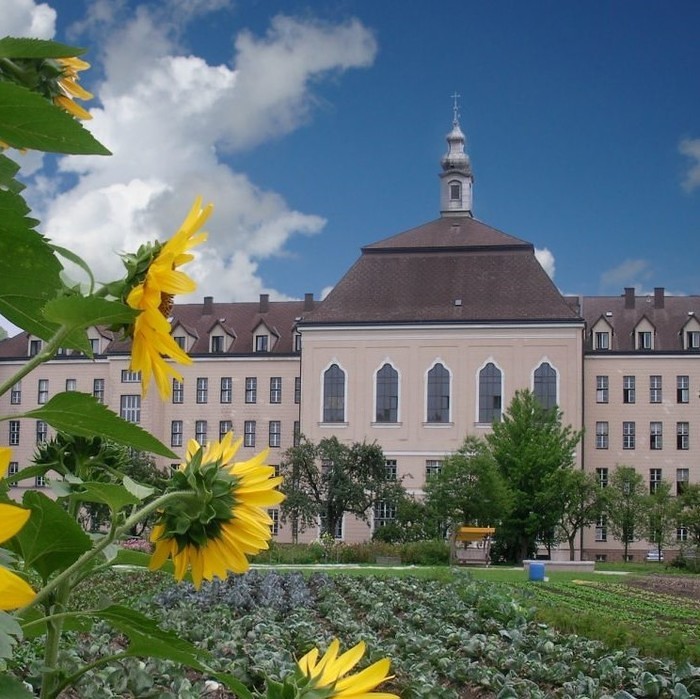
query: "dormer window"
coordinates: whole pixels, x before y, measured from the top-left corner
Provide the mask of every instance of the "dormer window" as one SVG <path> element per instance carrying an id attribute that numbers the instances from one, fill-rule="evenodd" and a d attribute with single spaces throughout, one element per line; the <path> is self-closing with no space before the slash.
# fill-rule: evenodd
<path id="1" fill-rule="evenodd" d="M 648 331 L 638 331 L 637 334 L 637 350 L 652 350 L 652 332 Z"/>
<path id="2" fill-rule="evenodd" d="M 300 333 L 296 333 L 294 337 L 294 351 L 296 352 L 300 352 L 301 350 L 301 335 Z"/>
<path id="3" fill-rule="evenodd" d="M 100 352 L 100 342 L 99 338 L 90 338 L 89 341 L 92 353 L 95 354 L 99 354 Z"/>
<path id="4" fill-rule="evenodd" d="M 450 201 L 461 201 L 461 183 L 457 182 L 451 182 L 449 186 L 450 197 Z"/>
<path id="5" fill-rule="evenodd" d="M 269 339 L 267 335 L 255 335 L 255 352 L 265 353 L 269 351 Z"/>
<path id="6" fill-rule="evenodd" d="M 29 341 L 29 356 L 35 356 L 41 351 L 42 347 L 42 341 L 38 339 L 34 339 Z"/>
<path id="7" fill-rule="evenodd" d="M 595 332 L 594 337 L 594 350 L 610 350 L 610 332 Z"/>
<path id="8" fill-rule="evenodd" d="M 211 353 L 224 353 L 224 335 L 215 335 L 211 337 Z"/>
<path id="9" fill-rule="evenodd" d="M 686 331 L 686 349 L 691 350 L 700 350 L 700 331 Z"/>
<path id="10" fill-rule="evenodd" d="M 180 349 L 184 350 L 186 349 L 185 344 L 185 337 L 183 336 L 177 335 L 179 336 L 174 336 L 173 338 L 175 342 Z"/>

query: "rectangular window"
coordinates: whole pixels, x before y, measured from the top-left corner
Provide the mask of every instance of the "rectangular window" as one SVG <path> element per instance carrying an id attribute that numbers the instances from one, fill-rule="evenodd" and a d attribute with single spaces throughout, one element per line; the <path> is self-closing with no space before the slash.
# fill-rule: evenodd
<path id="1" fill-rule="evenodd" d="M 233 425 L 231 420 L 223 420 L 219 422 L 219 441 L 223 440 L 223 439 L 228 433 L 233 431 Z"/>
<path id="2" fill-rule="evenodd" d="M 19 463 L 15 461 L 10 461 L 9 464 L 8 472 L 8 476 L 12 476 L 16 475 L 19 471 Z"/>
<path id="3" fill-rule="evenodd" d="M 263 353 L 268 352 L 268 342 L 269 340 L 267 335 L 255 335 L 255 352 Z"/>
<path id="4" fill-rule="evenodd" d="M 270 508 L 266 511 L 271 520 L 271 524 L 270 526 L 272 535 L 275 536 L 279 534 L 279 508 Z"/>
<path id="5" fill-rule="evenodd" d="M 676 471 L 676 495 L 682 495 L 689 482 L 689 468 L 677 468 Z"/>
<path id="6" fill-rule="evenodd" d="M 174 378 L 172 381 L 172 404 L 182 404 L 184 401 L 184 383 Z"/>
<path id="7" fill-rule="evenodd" d="M 676 528 L 676 542 L 684 542 L 688 540 L 688 529 L 683 526 Z"/>
<path id="8" fill-rule="evenodd" d="M 686 331 L 686 348 L 689 350 L 696 350 L 700 349 L 700 331 Z"/>
<path id="9" fill-rule="evenodd" d="M 41 351 L 42 347 L 42 341 L 40 340 L 34 339 L 30 340 L 29 347 L 29 356 L 36 356 Z"/>
<path id="10" fill-rule="evenodd" d="M 677 450 L 689 450 L 689 422 L 677 422 Z"/>
<path id="11" fill-rule="evenodd" d="M 609 385 L 608 376 L 596 376 L 596 403 L 608 403 L 609 393 Z"/>
<path id="12" fill-rule="evenodd" d="M 247 377 L 245 380 L 245 403 L 249 404 L 253 404 L 257 402 L 257 377 Z"/>
<path id="13" fill-rule="evenodd" d="M 77 390 L 77 380 L 75 379 L 66 379 L 65 387 L 65 391 L 68 392 L 72 392 Z"/>
<path id="14" fill-rule="evenodd" d="M 301 438 L 300 421 L 294 421 L 293 428 L 293 446 L 297 447 L 300 446 Z"/>
<path id="15" fill-rule="evenodd" d="M 636 380 L 635 376 L 623 376 L 623 403 L 628 404 L 635 403 L 636 399 Z"/>
<path id="16" fill-rule="evenodd" d="M 186 345 L 186 340 L 185 336 L 173 336 L 173 338 L 176 344 L 180 349 L 185 350 L 186 348 L 185 343 Z"/>
<path id="17" fill-rule="evenodd" d="M 176 447 L 181 447 L 183 443 L 183 420 L 175 420 L 171 422 L 171 446 Z"/>
<path id="18" fill-rule="evenodd" d="M 662 469 L 658 468 L 651 468 L 649 471 L 649 486 L 650 494 L 654 494 L 657 490 L 662 480 Z"/>
<path id="19" fill-rule="evenodd" d="M 47 441 L 48 433 L 48 424 L 44 421 L 36 421 L 36 441 L 37 445 L 43 444 Z"/>
<path id="20" fill-rule="evenodd" d="M 608 486 L 609 478 L 609 470 L 606 466 L 602 468 L 596 468 L 596 475 L 598 483 L 601 488 L 604 488 Z"/>
<path id="21" fill-rule="evenodd" d="M 100 353 L 100 342 L 99 338 L 90 338 L 89 340 L 91 351 L 93 355 L 96 355 Z"/>
<path id="22" fill-rule="evenodd" d="M 426 460 L 426 480 L 433 476 L 437 475 L 442 471 L 443 460 Z"/>
<path id="23" fill-rule="evenodd" d="M 607 542 L 607 519 L 605 515 L 601 515 L 598 519 L 596 523 L 595 537 L 595 541 L 600 542 Z"/>
<path id="24" fill-rule="evenodd" d="M 44 404 L 48 401 L 49 387 L 49 379 L 38 379 L 38 389 L 37 402 L 40 404 Z"/>
<path id="25" fill-rule="evenodd" d="M 650 403 L 662 403 L 662 375 L 650 375 L 650 388 L 649 399 Z"/>
<path id="26" fill-rule="evenodd" d="M 385 459 L 386 473 L 386 481 L 397 481 L 397 459 Z"/>
<path id="27" fill-rule="evenodd" d="M 294 403 L 299 405 L 301 398 L 301 377 L 295 377 L 294 394 Z"/>
<path id="28" fill-rule="evenodd" d="M 639 331 L 637 334 L 637 350 L 652 350 L 652 332 L 648 331 Z"/>
<path id="29" fill-rule="evenodd" d="M 608 449 L 609 445 L 609 423 L 606 421 L 596 422 L 596 449 Z"/>
<path id="30" fill-rule="evenodd" d="M 208 402 L 208 378 L 204 377 L 198 377 L 196 380 L 196 402 L 199 404 L 203 404 Z"/>
<path id="31" fill-rule="evenodd" d="M 203 447 L 207 442 L 207 438 L 208 426 L 206 420 L 197 420 L 195 423 L 195 438 L 198 443 Z"/>
<path id="32" fill-rule="evenodd" d="M 623 424 L 623 449 L 635 449 L 635 434 L 636 430 L 635 426 L 635 422 L 629 422 L 625 421 Z"/>
<path id="33" fill-rule="evenodd" d="M 141 373 L 138 371 L 136 372 L 126 369 L 121 371 L 121 383 L 137 383 L 141 381 Z"/>
<path id="34" fill-rule="evenodd" d="M 220 403 L 232 403 L 232 385 L 233 387 L 232 377 L 222 377 L 220 384 Z"/>
<path id="35" fill-rule="evenodd" d="M 269 421 L 269 447 L 280 447 L 281 443 L 281 421 Z"/>
<path id="36" fill-rule="evenodd" d="M 385 501 L 377 501 L 374 506 L 374 527 L 375 531 L 380 528 L 392 522 L 396 519 L 396 504 Z"/>
<path id="37" fill-rule="evenodd" d="M 301 352 L 302 338 L 301 334 L 300 333 L 296 333 L 294 337 L 294 351 L 297 352 Z"/>
<path id="38" fill-rule="evenodd" d="M 255 447 L 256 431 L 256 421 L 252 420 L 248 420 L 244 422 L 244 447 Z"/>
<path id="39" fill-rule="evenodd" d="M 21 382 L 18 382 L 11 388 L 10 403 L 14 405 L 18 405 L 21 404 Z"/>
<path id="40" fill-rule="evenodd" d="M 609 332 L 595 332 L 595 350 L 610 350 L 610 345 L 609 340 L 610 336 Z"/>
<path id="41" fill-rule="evenodd" d="M 93 397 L 100 403 L 104 403 L 105 380 L 101 378 L 93 379 Z"/>
<path id="42" fill-rule="evenodd" d="M 141 394 L 136 394 L 134 395 L 122 395 L 120 398 L 120 416 L 125 420 L 134 423 L 140 423 L 141 403 Z"/>
<path id="43" fill-rule="evenodd" d="M 37 475 L 35 478 L 35 487 L 38 488 L 43 488 L 47 486 L 47 480 L 46 476 L 42 475 Z"/>
<path id="44" fill-rule="evenodd" d="M 20 422 L 17 420 L 9 420 L 9 439 L 8 441 L 10 446 L 16 446 L 20 444 Z"/>
<path id="45" fill-rule="evenodd" d="M 677 403 L 689 403 L 689 376 L 685 375 L 678 375 L 677 378 Z"/>
<path id="46" fill-rule="evenodd" d="M 211 337 L 211 353 L 224 353 L 224 336 L 216 335 Z"/>
<path id="47" fill-rule="evenodd" d="M 270 377 L 270 404 L 278 404 L 282 402 L 282 377 Z"/>
<path id="48" fill-rule="evenodd" d="M 662 437 L 663 426 L 662 422 L 652 421 L 654 422 L 650 422 L 650 450 L 661 450 L 663 447 L 663 435 Z"/>

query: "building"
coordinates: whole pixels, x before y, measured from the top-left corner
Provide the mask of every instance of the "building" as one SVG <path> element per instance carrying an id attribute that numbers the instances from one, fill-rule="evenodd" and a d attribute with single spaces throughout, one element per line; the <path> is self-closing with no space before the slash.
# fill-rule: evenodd
<path id="1" fill-rule="evenodd" d="M 659 288 L 652 297 L 636 297 L 632 288 L 619 297 L 564 297 L 536 260 L 533 245 L 488 226 L 473 216 L 473 173 L 456 114 L 440 176 L 440 218 L 362 248 L 360 257 L 320 304 L 309 294 L 302 302 L 273 302 L 264 294 L 257 303 L 224 303 L 182 304 L 173 308 L 173 337 L 192 355 L 193 365 L 184 368 L 184 383 L 174 382 L 171 401 L 163 404 L 156 394 L 141 398 L 138 377 L 128 371 L 128 346 L 97 327 L 89 330 L 96 358 L 62 352 L 0 398 L 2 413 L 11 416 L 0 440 L 14 446 L 14 468 L 28 464 L 36 444 L 50 434 L 44 423 L 11 417 L 42 403 L 59 390 L 90 392 L 125 418 L 139 423 L 180 454 L 190 436 L 206 442 L 232 429 L 244 438 L 243 456 L 269 446 L 273 465 L 301 432 L 314 442 L 335 434 L 342 442 L 377 441 L 384 449 L 389 474 L 402 478 L 408 490 L 420 495 L 426 479 L 470 435 L 484 435 L 501 416 L 518 389 L 531 388 L 546 406 L 559 405 L 567 423 L 586 432 L 576 455 L 577 466 L 595 472 L 603 485 L 618 463 L 634 466 L 654 489 L 661 478 L 673 481 L 676 493 L 687 483 L 700 481 L 700 322 L 700 296 L 668 296 Z M 24 333 L 0 343 L 0 380 L 41 348 L 41 341 Z M 603 520 L 582 537 L 583 558 L 621 557 L 621 547 L 609 537 Z M 367 524 L 347 516 L 336 536 L 349 541 L 362 540 L 393 515 L 388 504 L 380 504 Z M 648 546 L 641 541 L 630 549 L 634 558 L 645 556 Z M 290 533 L 280 528 L 279 539 L 288 541 Z M 31 481 L 18 489 L 43 486 Z M 319 531 L 306 531 L 310 541 Z"/>

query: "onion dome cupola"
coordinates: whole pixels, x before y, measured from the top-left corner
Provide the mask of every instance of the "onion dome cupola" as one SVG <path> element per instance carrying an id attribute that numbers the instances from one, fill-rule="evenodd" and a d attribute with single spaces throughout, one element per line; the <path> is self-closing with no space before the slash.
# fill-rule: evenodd
<path id="1" fill-rule="evenodd" d="M 457 100 L 458 96 L 455 92 L 454 100 L 452 129 L 446 138 L 448 145 L 448 150 L 441 160 L 442 171 L 440 175 L 441 181 L 441 216 L 472 216 L 472 200 L 473 178 L 469 157 L 465 152 L 465 137 L 460 127 Z"/>

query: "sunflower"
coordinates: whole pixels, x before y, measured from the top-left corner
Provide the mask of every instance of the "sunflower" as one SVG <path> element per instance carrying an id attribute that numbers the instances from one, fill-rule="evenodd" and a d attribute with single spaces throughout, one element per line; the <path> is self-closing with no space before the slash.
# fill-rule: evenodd
<path id="1" fill-rule="evenodd" d="M 271 535 L 271 519 L 266 510 L 284 500 L 284 495 L 275 489 L 282 481 L 282 477 L 274 477 L 274 468 L 265 464 L 267 450 L 244 462 L 231 463 L 243 440 L 234 440 L 230 432 L 219 442 L 210 443 L 205 449 L 195 440 L 189 440 L 185 463 L 173 474 L 169 490 L 184 492 L 183 497 L 162 509 L 150 537 L 156 546 L 149 565 L 150 570 L 159 569 L 169 557 L 173 560 L 176 580 L 182 580 L 189 569 L 195 586 L 198 590 L 203 579 L 225 578 L 229 571 L 243 574 L 249 567 L 247 556 L 254 555 L 267 548 Z"/>
<path id="2" fill-rule="evenodd" d="M 343 677 L 358 664 L 365 652 L 365 643 L 361 641 L 351 649 L 339 656 L 339 642 L 335 638 L 319 661 L 319 650 L 315 647 L 298 661 L 298 668 L 308 682 L 307 687 L 312 690 L 325 689 L 328 693 L 323 696 L 331 698 L 336 697 L 346 699 L 399 699 L 397 694 L 371 691 L 383 682 L 392 678 L 389 674 L 390 660 L 385 658 L 378 661 L 356 674 Z"/>
<path id="3" fill-rule="evenodd" d="M 35 596 L 33 589 L 19 576 L 0 565 L 0 610 L 10 610 L 22 607 L 31 602 Z M 20 531 L 30 517 L 31 511 L 14 505 L 0 503 L 0 544 L 11 538 Z M 10 462 L 11 449 L 7 447 L 0 447 L 0 479 L 5 477 Z"/>
<path id="4" fill-rule="evenodd" d="M 76 57 L 56 58 L 61 72 L 61 76 L 57 82 L 61 92 L 54 97 L 54 103 L 61 107 L 79 119 L 87 120 L 93 117 L 73 100 L 75 99 L 90 100 L 94 96 L 78 84 L 78 72 L 89 68 L 90 64 Z"/>
<path id="5" fill-rule="evenodd" d="M 184 350 L 180 348 L 170 334 L 170 323 L 168 319 L 175 294 L 190 293 L 196 289 L 195 281 L 177 268 L 193 259 L 193 255 L 187 251 L 207 239 L 207 233 L 198 231 L 211 213 L 212 205 L 201 208 L 202 199 L 198 197 L 177 233 L 165 244 L 157 246 L 143 277 L 129 292 L 126 301 L 130 307 L 141 311 L 130 330 L 132 337 L 132 353 L 130 370 L 141 372 L 143 395 L 147 393 L 152 375 L 162 398 L 168 398 L 171 392 L 170 376 L 182 381 L 182 375 L 164 359 L 168 357 L 182 364 L 190 364 L 191 360 Z"/>

